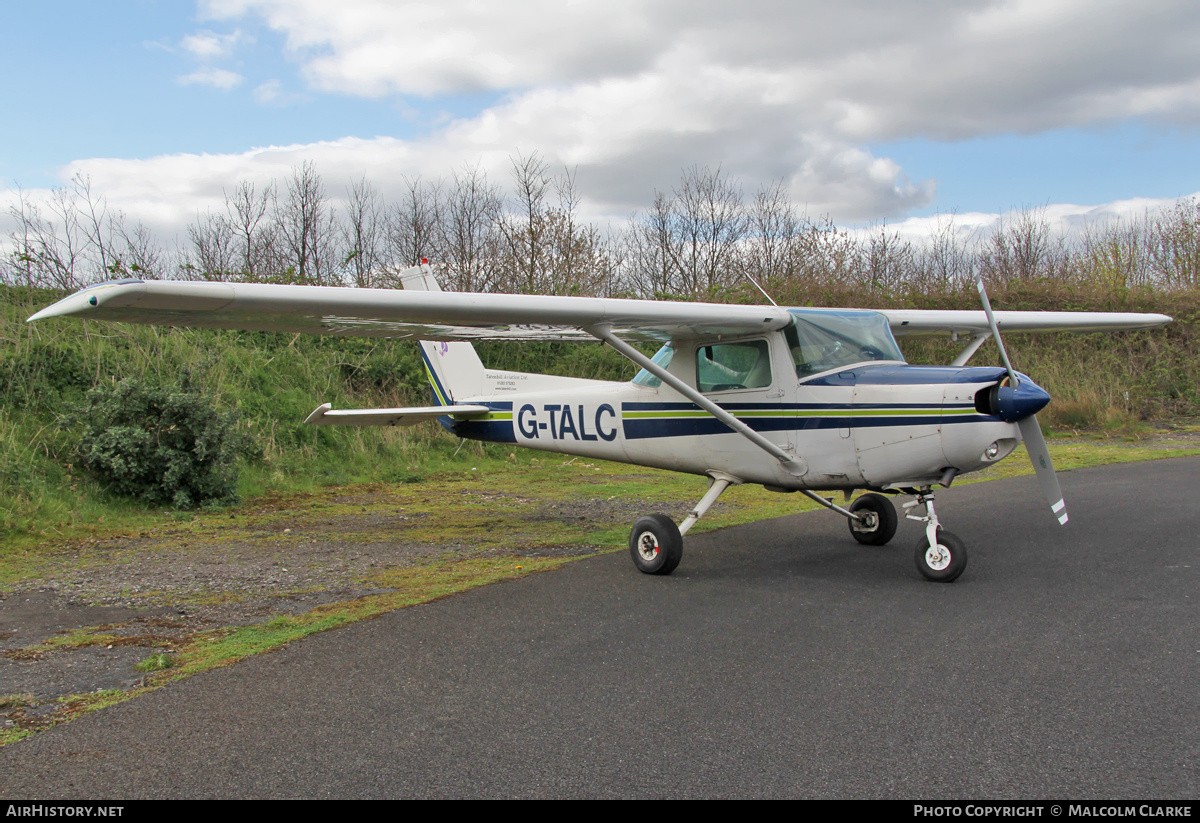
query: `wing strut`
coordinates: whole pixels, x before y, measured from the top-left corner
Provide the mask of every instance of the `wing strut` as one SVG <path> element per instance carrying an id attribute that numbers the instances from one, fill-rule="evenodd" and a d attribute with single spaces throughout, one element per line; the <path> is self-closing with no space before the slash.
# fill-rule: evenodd
<path id="1" fill-rule="evenodd" d="M 585 331 L 613 348 L 628 359 L 637 364 L 702 408 L 731 429 L 743 436 L 778 460 L 784 469 L 794 476 L 803 477 L 809 469 L 802 457 L 790 454 L 719 406 L 694 388 L 689 386 L 631 346 L 615 336 L 608 325 L 585 326 Z"/>
<path id="2" fill-rule="evenodd" d="M 991 336 L 991 332 L 984 332 L 973 337 L 969 343 L 949 365 L 959 367 L 965 366 L 970 359 L 978 350 Z"/>

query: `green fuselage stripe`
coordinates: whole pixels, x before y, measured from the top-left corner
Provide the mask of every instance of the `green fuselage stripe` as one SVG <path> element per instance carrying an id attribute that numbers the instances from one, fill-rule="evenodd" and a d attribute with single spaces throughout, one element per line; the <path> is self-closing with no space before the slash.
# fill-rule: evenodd
<path id="1" fill-rule="evenodd" d="M 918 416 L 941 417 L 949 415 L 972 415 L 977 413 L 974 408 L 952 409 L 838 409 L 735 411 L 731 413 L 737 418 L 789 418 L 897 416 Z M 677 419 L 702 418 L 710 416 L 708 412 L 703 410 L 680 410 L 678 411 L 627 411 L 622 414 L 622 419 Z"/>
<path id="2" fill-rule="evenodd" d="M 424 363 L 427 376 L 434 393 L 438 400 L 440 405 L 452 405 L 451 401 L 445 397 L 439 389 L 438 381 L 436 379 L 427 362 Z"/>

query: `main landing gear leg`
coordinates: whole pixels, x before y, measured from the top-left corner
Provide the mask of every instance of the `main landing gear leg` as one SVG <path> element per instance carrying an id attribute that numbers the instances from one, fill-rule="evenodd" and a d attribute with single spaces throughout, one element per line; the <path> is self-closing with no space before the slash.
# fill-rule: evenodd
<path id="1" fill-rule="evenodd" d="M 640 518 L 635 524 L 630 536 L 630 554 L 635 565 L 642 573 L 662 575 L 670 574 L 678 565 L 682 557 L 682 536 L 704 515 L 727 487 L 742 483 L 740 479 L 721 472 L 710 472 L 710 488 L 679 527 L 665 514 L 653 514 Z"/>
<path id="2" fill-rule="evenodd" d="M 916 543 L 914 559 L 918 570 L 927 579 L 938 582 L 951 582 L 961 575 L 967 565 L 967 555 L 964 543 L 955 535 L 941 528 L 933 503 L 934 496 L 930 488 L 926 487 L 917 492 L 916 499 L 902 505 L 906 510 L 921 505 L 925 507 L 925 515 L 916 515 L 906 512 L 907 519 L 926 523 L 925 535 Z"/>
<path id="3" fill-rule="evenodd" d="M 847 518 L 851 533 L 858 542 L 868 545 L 884 545 L 891 540 L 896 531 L 898 518 L 891 501 L 882 495 L 871 493 L 858 498 L 848 509 L 833 503 L 831 499 L 825 498 L 812 491 L 801 489 L 801 493 L 820 505 L 838 513 Z"/>

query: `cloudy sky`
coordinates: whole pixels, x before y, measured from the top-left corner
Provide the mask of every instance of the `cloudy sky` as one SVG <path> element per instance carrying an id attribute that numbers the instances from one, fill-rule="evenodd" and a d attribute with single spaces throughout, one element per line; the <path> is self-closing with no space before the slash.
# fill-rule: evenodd
<path id="1" fill-rule="evenodd" d="M 515 153 L 538 152 L 556 166 L 574 168 L 587 215 L 620 220 L 677 182 L 684 166 L 720 166 L 750 191 L 763 181 L 783 180 L 798 206 L 850 226 L 879 222 L 911 226 L 943 213 L 970 223 L 1014 208 L 1043 206 L 1059 217 L 1138 210 L 1200 191 L 1200 7 L 1193 2 L 1080 0 L 894 0 L 890 2 L 641 0 L 383 2 L 374 0 L 250 0 L 55 2 L 6 4 L 0 46 L 7 67 L 1 97 L 6 124 L 0 136 L 0 200 L 61 185 L 82 171 L 114 206 L 162 231 L 173 232 L 242 179 L 282 179 L 303 160 L 312 160 L 334 194 L 365 173 L 385 194 L 397 190 L 404 176 L 437 179 L 476 163 L 501 182 Z"/>

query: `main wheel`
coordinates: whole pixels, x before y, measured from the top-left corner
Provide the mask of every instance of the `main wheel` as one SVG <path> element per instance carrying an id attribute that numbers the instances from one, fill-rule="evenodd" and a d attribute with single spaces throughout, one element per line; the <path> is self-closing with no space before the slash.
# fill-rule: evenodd
<path id="1" fill-rule="evenodd" d="M 864 514 L 864 521 L 848 519 L 848 523 L 851 534 L 861 544 L 879 546 L 887 544 L 894 536 L 897 530 L 898 519 L 896 510 L 891 500 L 880 494 L 870 493 L 860 497 L 851 504 L 849 511 Z"/>
<path id="2" fill-rule="evenodd" d="M 677 567 L 682 557 L 683 539 L 676 524 L 665 514 L 652 514 L 640 518 L 635 524 L 631 532 L 629 541 L 631 557 L 638 570 L 647 574 L 668 575 Z"/>
<path id="3" fill-rule="evenodd" d="M 915 560 L 918 571 L 927 579 L 938 582 L 951 582 L 960 576 L 967 566 L 967 555 L 964 543 L 955 535 L 940 528 L 937 532 L 937 547 L 930 547 L 927 536 L 923 535 L 915 546 Z"/>

